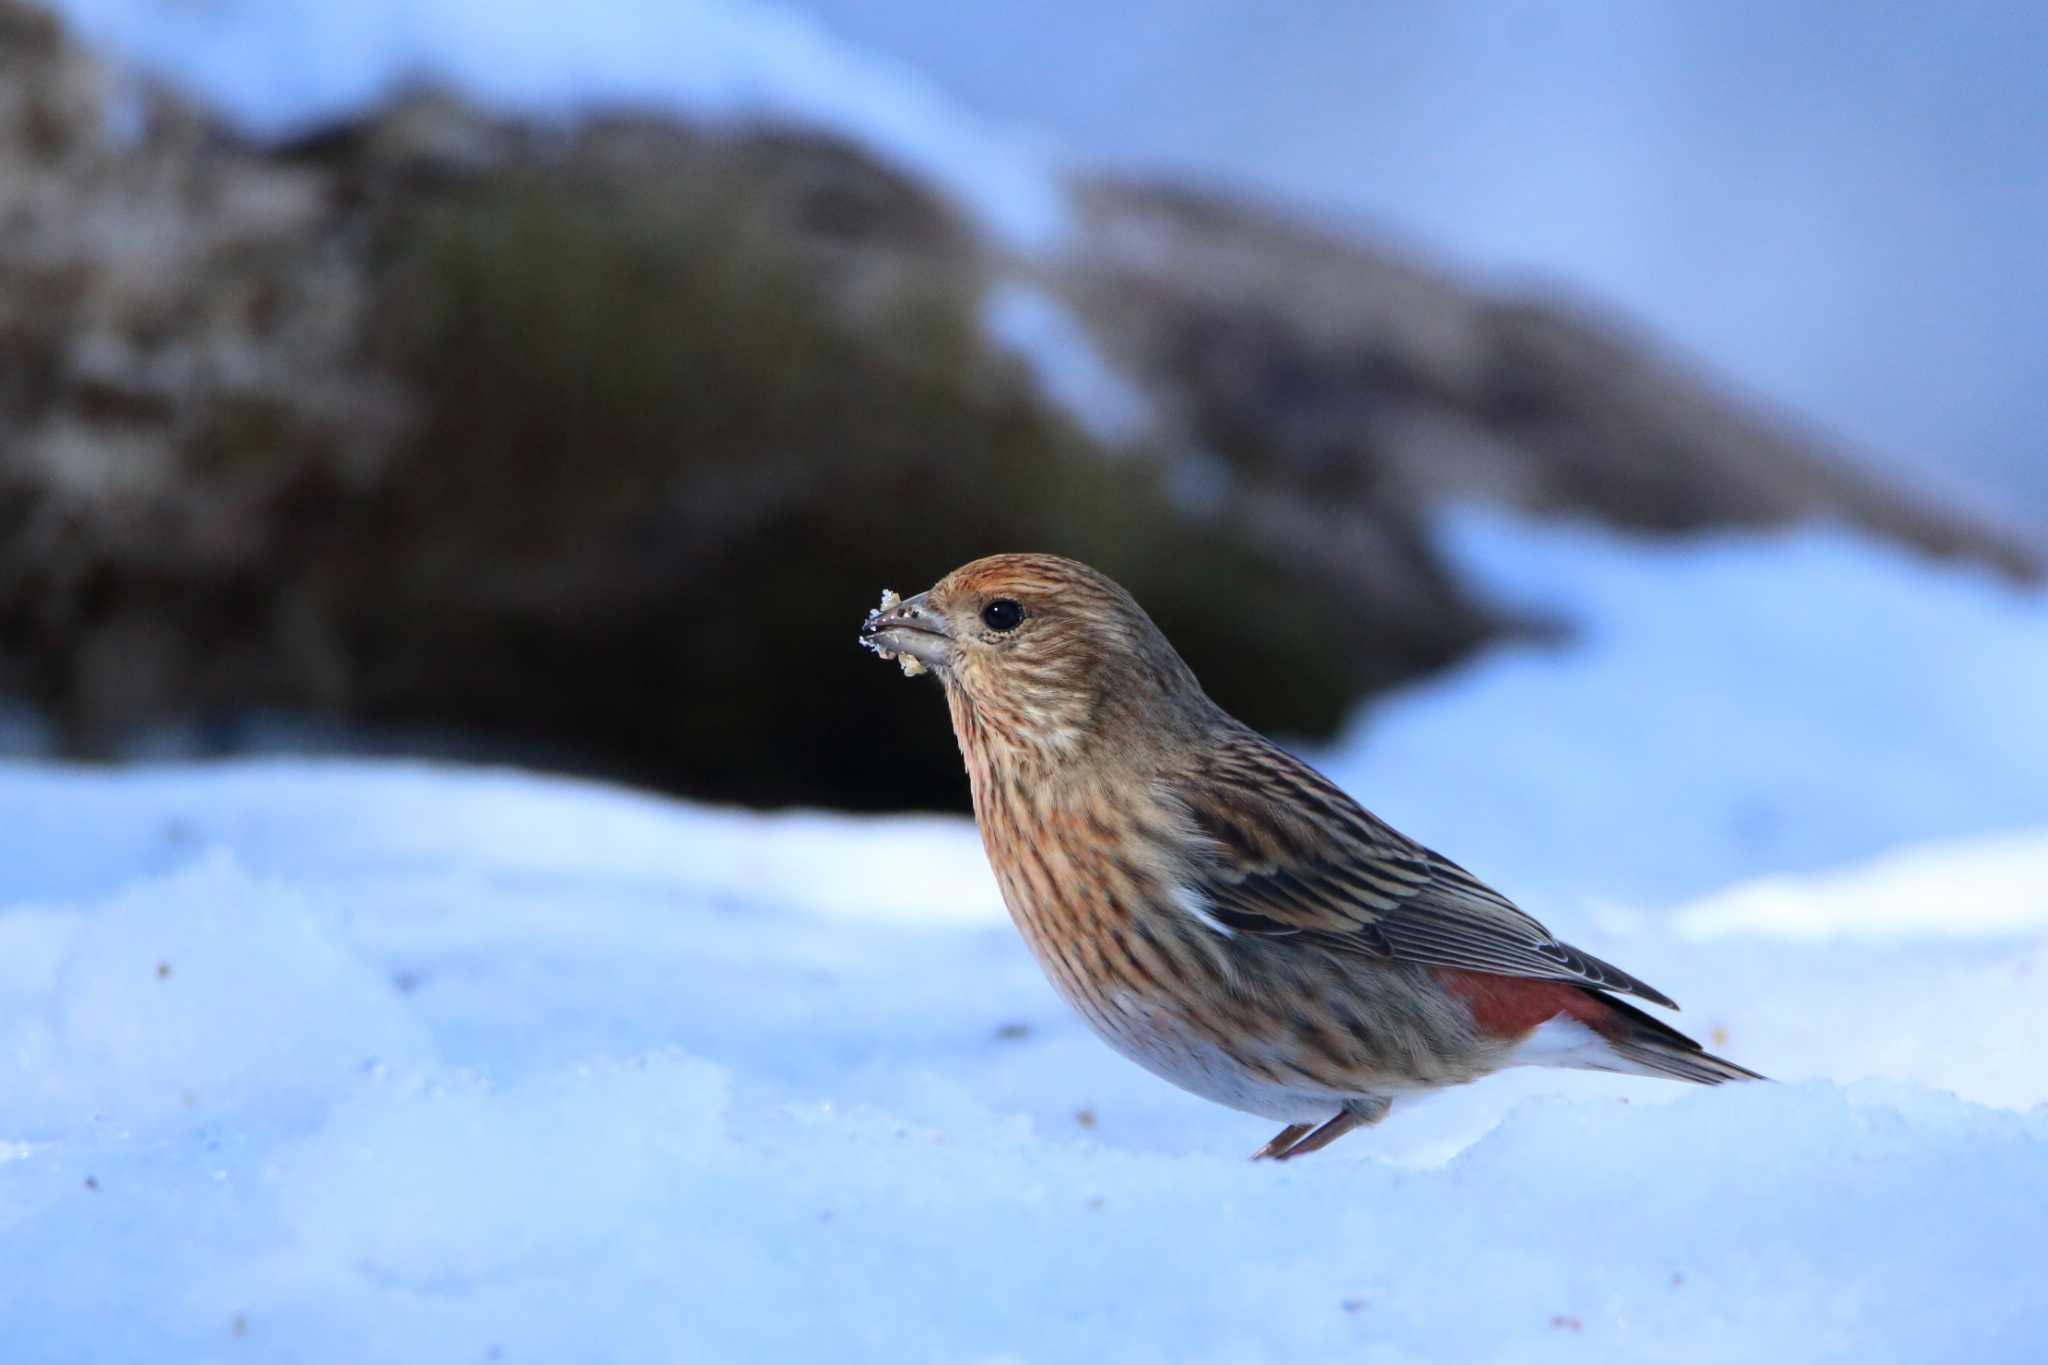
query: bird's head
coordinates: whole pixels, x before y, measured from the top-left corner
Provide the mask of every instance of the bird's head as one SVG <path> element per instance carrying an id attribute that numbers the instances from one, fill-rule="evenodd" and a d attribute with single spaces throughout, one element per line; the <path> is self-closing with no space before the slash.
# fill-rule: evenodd
<path id="1" fill-rule="evenodd" d="M 1188 667 L 1137 602 L 1110 578 L 1079 562 L 1046 554 L 1003 554 L 975 560 L 946 575 L 927 591 L 872 612 L 861 630 L 861 642 L 874 650 L 905 656 L 936 674 L 945 686 L 962 748 L 983 744 L 1023 756 L 1066 760 L 1147 741 L 1207 718 L 1214 710 Z"/>

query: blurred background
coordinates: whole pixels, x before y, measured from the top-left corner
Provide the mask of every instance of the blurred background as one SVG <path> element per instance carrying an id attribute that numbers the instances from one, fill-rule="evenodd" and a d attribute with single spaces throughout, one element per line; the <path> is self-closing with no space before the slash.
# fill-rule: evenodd
<path id="1" fill-rule="evenodd" d="M 756 805 L 964 809 L 966 787 L 937 701 L 853 647 L 859 617 L 885 585 L 907 593 L 982 552 L 1046 548 L 1094 561 L 1135 591 L 1227 707 L 1303 745 L 1330 743 L 1382 700 L 1504 646 L 1557 647 L 1584 631 L 1568 573 L 1547 595 L 1480 572 L 1449 530 L 1463 509 L 1679 547 L 1732 531 L 1814 525 L 2033 600 L 2048 517 L 2042 341 L 2048 292 L 2048 11 L 2025 7 L 1203 4 L 942 6 L 931 0 L 541 4 L 476 0 L 0 0 L 0 743 L 8 753 L 120 760 L 288 750 L 416 753 L 516 761 Z"/>

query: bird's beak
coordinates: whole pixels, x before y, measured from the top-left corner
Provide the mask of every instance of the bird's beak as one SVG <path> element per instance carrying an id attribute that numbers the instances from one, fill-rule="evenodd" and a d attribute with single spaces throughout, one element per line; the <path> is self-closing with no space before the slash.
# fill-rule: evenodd
<path id="1" fill-rule="evenodd" d="M 951 636 L 944 618 L 929 605 L 927 592 L 899 601 L 893 593 L 884 592 L 881 606 L 870 611 L 860 631 L 859 643 L 887 658 L 901 657 L 906 675 L 926 668 L 944 668 L 951 660 Z"/>

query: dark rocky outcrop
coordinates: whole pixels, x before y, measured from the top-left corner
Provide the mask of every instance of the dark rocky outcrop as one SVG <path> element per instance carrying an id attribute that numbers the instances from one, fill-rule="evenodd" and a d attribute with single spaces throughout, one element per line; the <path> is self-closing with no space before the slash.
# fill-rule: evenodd
<path id="1" fill-rule="evenodd" d="M 963 785 L 938 706 L 852 646 L 853 627 L 883 585 L 909 590 L 979 552 L 1044 547 L 1095 560 L 1138 592 L 1225 704 L 1268 729 L 1323 734 L 1358 696 L 1446 665 L 1513 624 L 1476 602 L 1431 546 L 1428 510 L 1443 497 L 1495 497 L 1662 530 L 1830 513 L 1917 545 L 2026 569 L 2025 554 L 1958 521 L 1914 507 L 1564 310 L 1488 299 L 1356 246 L 1221 199 L 1107 181 L 1079 188 L 1083 226 L 1065 259 L 1001 261 L 942 200 L 856 149 L 821 135 L 610 117 L 562 129 L 493 118 L 429 93 L 282 147 L 251 147 L 162 93 L 121 91 L 38 10 L 0 0 L 0 689 L 45 709 L 70 753 L 107 753 L 170 721 L 231 748 L 237 718 L 258 710 L 470 732 L 488 746 L 697 793 L 762 802 L 954 805 Z M 1112 453 L 1040 395 L 1027 368 L 985 340 L 978 309 L 990 279 L 1022 270 L 1081 315 L 1162 414 L 1152 434 Z"/>
<path id="2" fill-rule="evenodd" d="M 1240 200 L 1171 185 L 1100 178 L 1078 187 L 1090 244 L 1076 262 L 1071 295 L 1123 362 L 1169 404 L 1189 432 L 1253 479 L 1337 497 L 1394 486 L 1425 502 L 1448 497 L 1504 502 L 1535 512 L 1585 515 L 1622 527 L 1657 532 L 1826 518 L 1936 554 L 1980 558 L 2021 579 L 2040 574 L 2039 550 L 1888 485 L 1808 432 L 1736 399 L 1662 355 L 1655 343 L 1563 300 L 1486 294 L 1356 239 Z"/>

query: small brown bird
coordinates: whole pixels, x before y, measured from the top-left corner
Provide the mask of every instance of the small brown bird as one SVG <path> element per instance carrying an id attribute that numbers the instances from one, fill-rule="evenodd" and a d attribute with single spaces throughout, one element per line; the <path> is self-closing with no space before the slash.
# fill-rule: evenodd
<path id="1" fill-rule="evenodd" d="M 1612 992 L 1676 1008 L 1667 997 L 1612 965 L 1555 939 L 1540 923 L 1460 867 L 1383 824 L 1325 778 L 1219 709 L 1142 608 L 1113 581 L 1081 563 L 1045 554 L 1005 554 L 972 561 L 909 600 L 888 593 L 860 630 L 861 643 L 942 680 L 986 851 L 1013 919 L 1059 993 L 1121 1054 L 1193 1093 L 1287 1125 L 1254 1156 L 1282 1159 L 1318 1150 L 1351 1130 L 1383 1119 L 1396 1098 L 1526 1063 L 1672 1077 L 1707 1084 L 1761 1076 L 1718 1057 Z"/>

